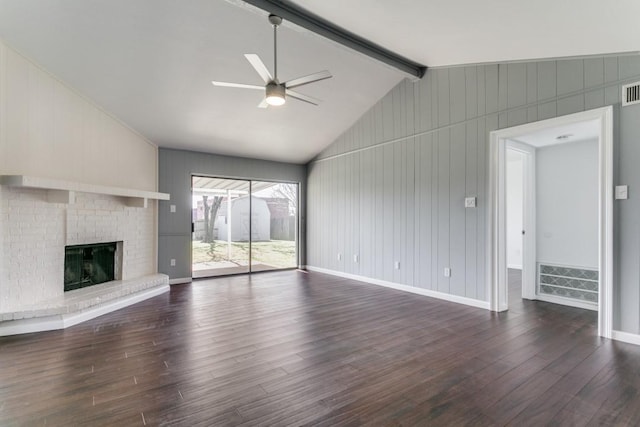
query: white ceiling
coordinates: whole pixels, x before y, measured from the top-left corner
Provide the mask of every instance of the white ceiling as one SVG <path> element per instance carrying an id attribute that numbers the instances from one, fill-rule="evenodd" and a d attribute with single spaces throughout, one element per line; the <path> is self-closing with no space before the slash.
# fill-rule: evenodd
<path id="1" fill-rule="evenodd" d="M 294 0 L 293 3 L 383 47 L 429 67 L 503 61 L 640 51 L 640 26 L 637 19 L 640 14 L 640 0 L 483 0 L 404 0 L 386 1 L 364 0 Z"/>
<path id="2" fill-rule="evenodd" d="M 282 81 L 326 69 L 332 71 L 334 78 L 299 88 L 301 92 L 324 100 L 318 108 L 291 99 L 283 108 L 257 109 L 262 93 L 255 91 L 212 87 L 211 80 L 260 84 L 260 79 L 242 55 L 255 52 L 272 68 L 272 31 L 263 12 L 237 0 L 0 0 L 0 38 L 160 146 L 301 163 L 308 161 L 331 142 L 404 77 L 402 73 L 285 22 L 279 33 L 279 74 Z M 293 2 L 371 41 L 426 66 L 432 66 L 636 51 L 640 49 L 640 25 L 635 24 L 640 12 L 639 0 L 540 0 L 524 2 L 509 0 L 451 0 L 446 2 L 430 0 L 375 1 L 371 0 L 297 0 Z"/>
<path id="3" fill-rule="evenodd" d="M 295 90 L 325 101 L 318 107 L 290 99 L 283 107 L 263 109 L 257 108 L 264 95 L 259 91 L 214 87 L 211 80 L 261 84 L 261 79 L 244 57 L 243 53 L 258 53 L 271 70 L 273 66 L 272 28 L 268 22 L 267 13 L 240 2 L 219 0 L 0 0 L 0 36 L 11 46 L 89 98 L 159 146 L 300 163 L 305 163 L 334 140 L 404 77 L 402 73 L 293 25 L 285 23 L 279 30 L 279 76 L 281 81 L 328 69 L 334 77 Z"/>
<path id="4" fill-rule="evenodd" d="M 519 142 L 539 148 L 565 143 L 591 140 L 599 138 L 601 125 L 598 120 L 592 120 L 583 122 L 575 123 L 542 129 L 538 131 L 512 138 Z M 557 139 L 560 136 L 565 136 L 565 138 Z"/>

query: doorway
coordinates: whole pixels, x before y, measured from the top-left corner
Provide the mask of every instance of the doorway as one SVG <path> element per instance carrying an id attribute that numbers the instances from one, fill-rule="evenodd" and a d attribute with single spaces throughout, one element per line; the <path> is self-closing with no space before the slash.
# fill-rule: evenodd
<path id="1" fill-rule="evenodd" d="M 489 232 L 488 280 L 491 310 L 504 311 L 509 308 L 508 288 L 509 278 L 507 227 L 507 166 L 509 149 L 518 144 L 528 135 L 548 133 L 554 137 L 563 137 L 561 129 L 587 123 L 595 126 L 595 138 L 597 173 L 595 180 L 597 195 L 595 226 L 597 230 L 595 254 L 596 271 L 594 276 L 584 276 L 597 283 L 598 335 L 610 338 L 612 326 L 612 219 L 613 201 L 612 158 L 612 107 L 607 107 L 492 132 L 490 152 Z M 541 272 L 548 276 L 570 276 L 574 274 L 586 275 L 591 274 L 583 269 L 546 263 L 542 265 L 536 262 L 537 254 L 535 234 L 536 214 L 534 192 L 523 189 L 523 214 L 522 267 L 523 298 L 545 300 L 545 282 L 540 279 Z M 525 156 L 524 169 L 529 165 L 529 171 L 523 174 L 524 188 L 535 184 L 535 166 L 530 165 L 535 156 Z M 567 169 L 572 167 L 571 162 L 565 162 Z"/>
<path id="2" fill-rule="evenodd" d="M 291 183 L 210 177 L 194 175 L 192 179 L 192 278 L 201 278 L 294 268 L 298 268 L 298 183 Z"/>

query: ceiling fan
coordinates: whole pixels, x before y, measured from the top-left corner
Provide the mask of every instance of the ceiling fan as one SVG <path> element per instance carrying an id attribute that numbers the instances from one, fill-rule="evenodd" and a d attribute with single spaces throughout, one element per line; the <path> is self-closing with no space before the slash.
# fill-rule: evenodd
<path id="1" fill-rule="evenodd" d="M 277 56 L 277 28 L 282 22 L 282 18 L 271 13 L 268 18 L 273 27 L 274 35 L 274 75 L 272 76 L 267 68 L 257 54 L 244 54 L 246 58 L 263 80 L 266 86 L 263 86 L 235 83 L 212 81 L 213 85 L 217 86 L 261 90 L 265 90 L 265 99 L 257 106 L 260 108 L 266 108 L 269 106 L 277 106 L 285 104 L 286 96 L 315 105 L 318 105 L 321 101 L 312 97 L 302 94 L 291 89 L 333 77 L 331 73 L 325 70 L 313 74 L 290 80 L 286 82 L 280 83 L 278 79 Z"/>

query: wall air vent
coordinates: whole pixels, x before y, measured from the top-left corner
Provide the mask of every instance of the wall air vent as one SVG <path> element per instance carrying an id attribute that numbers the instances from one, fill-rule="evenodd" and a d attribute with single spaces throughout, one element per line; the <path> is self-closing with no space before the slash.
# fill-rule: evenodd
<path id="1" fill-rule="evenodd" d="M 640 81 L 635 83 L 629 84 L 622 86 L 622 107 L 626 106 L 640 103 Z"/>

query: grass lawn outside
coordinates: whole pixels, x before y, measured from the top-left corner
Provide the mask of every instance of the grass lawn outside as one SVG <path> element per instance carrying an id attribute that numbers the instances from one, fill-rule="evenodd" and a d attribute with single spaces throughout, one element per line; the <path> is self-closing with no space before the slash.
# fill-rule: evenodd
<path id="1" fill-rule="evenodd" d="M 227 256 L 227 241 L 216 240 L 214 244 L 206 243 L 199 241 L 192 241 L 192 260 L 193 264 L 211 262 L 230 261 L 240 265 L 248 265 L 249 255 L 249 242 L 232 242 L 230 256 Z M 266 264 L 275 268 L 290 268 L 297 267 L 296 249 L 296 245 L 295 241 L 273 240 L 262 242 L 253 242 L 251 246 L 252 258 L 253 262 Z"/>

